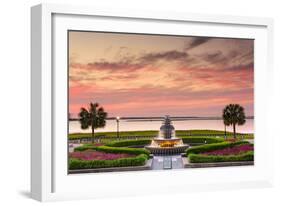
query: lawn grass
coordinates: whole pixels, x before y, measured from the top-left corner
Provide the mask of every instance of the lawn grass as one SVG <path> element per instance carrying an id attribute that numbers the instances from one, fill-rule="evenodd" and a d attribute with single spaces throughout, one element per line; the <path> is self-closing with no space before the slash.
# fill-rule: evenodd
<path id="1" fill-rule="evenodd" d="M 158 134 L 158 131 L 149 130 L 147 131 L 125 131 L 119 132 L 119 137 L 135 136 L 155 136 L 155 138 Z M 91 137 L 91 133 L 71 133 L 73 134 L 69 134 L 69 139 L 86 138 Z M 117 134 L 116 132 L 97 132 L 96 134 L 95 132 L 95 137 L 102 137 L 104 136 L 109 137 L 116 138 Z"/>
<path id="2" fill-rule="evenodd" d="M 186 134 L 190 135 L 203 134 L 219 134 L 224 135 L 225 132 L 221 130 L 176 130 L 176 135 L 188 135 Z M 232 132 L 228 132 L 227 130 L 226 134 L 232 134 Z"/>
<path id="3" fill-rule="evenodd" d="M 224 131 L 218 130 L 177 130 L 176 132 L 176 136 L 179 137 L 196 137 L 200 136 L 213 137 L 219 137 L 224 138 Z M 134 136 L 132 137 L 144 136 L 157 137 L 159 132 L 160 131 L 154 130 L 150 130 L 146 131 L 123 131 L 119 132 L 119 136 L 122 140 L 122 137 L 129 137 Z M 108 138 L 102 139 L 102 143 L 108 143 L 108 141 L 113 141 L 117 140 L 116 136 L 116 132 L 98 132 L 94 134 L 96 138 L 102 137 L 106 137 Z M 71 133 L 73 134 L 69 134 L 69 139 L 74 140 L 74 139 L 87 138 L 91 138 L 91 133 Z M 245 139 L 253 139 L 255 135 L 251 134 L 245 134 L 237 133 L 237 138 L 241 140 L 243 136 L 244 138 Z M 226 132 L 227 138 L 233 138 L 233 133 L 231 132 Z M 111 140 L 106 140 L 109 139 Z"/>
<path id="4" fill-rule="evenodd" d="M 207 135 L 205 136 L 211 135 L 209 136 L 214 136 L 214 135 L 218 137 L 224 138 L 225 132 L 221 130 L 177 130 L 176 133 L 177 137 L 187 137 L 194 136 L 194 137 L 198 135 L 199 136 L 203 135 L 201 136 Z M 248 139 L 252 139 L 254 138 L 254 134 L 250 134 L 238 133 L 236 135 L 238 139 L 243 139 L 241 138 Z M 230 132 L 226 131 L 226 134 L 227 138 L 233 138 L 233 132 Z"/>

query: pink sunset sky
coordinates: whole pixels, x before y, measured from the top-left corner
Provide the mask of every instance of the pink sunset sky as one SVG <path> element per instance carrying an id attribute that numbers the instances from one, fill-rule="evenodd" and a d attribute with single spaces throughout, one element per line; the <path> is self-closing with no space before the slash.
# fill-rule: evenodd
<path id="1" fill-rule="evenodd" d="M 254 41 L 247 39 L 216 38 L 200 37 L 153 35 L 69 31 L 69 112 L 72 117 L 77 117 L 81 107 L 87 107 L 90 102 L 98 102 L 108 113 L 109 117 L 119 116 L 123 117 L 136 116 L 162 116 L 166 115 L 177 116 L 221 116 L 223 107 L 231 103 L 238 103 L 244 107 L 247 116 L 253 116 L 253 99 L 254 92 L 253 88 L 254 68 Z"/>

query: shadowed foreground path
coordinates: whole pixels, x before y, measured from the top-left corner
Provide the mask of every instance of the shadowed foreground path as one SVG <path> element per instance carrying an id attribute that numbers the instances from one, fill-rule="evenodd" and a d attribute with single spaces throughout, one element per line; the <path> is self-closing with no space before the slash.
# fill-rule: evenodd
<path id="1" fill-rule="evenodd" d="M 172 169 L 178 169 L 183 168 L 183 164 L 182 157 L 179 155 L 175 156 L 154 156 L 152 164 L 152 169 L 155 170 Z"/>
<path id="2" fill-rule="evenodd" d="M 245 140 L 252 144 L 254 144 L 254 139 L 247 139 Z"/>

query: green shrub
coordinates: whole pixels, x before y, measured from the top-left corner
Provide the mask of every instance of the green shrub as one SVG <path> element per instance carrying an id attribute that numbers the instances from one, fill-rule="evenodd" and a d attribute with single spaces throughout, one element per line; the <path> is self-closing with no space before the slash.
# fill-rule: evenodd
<path id="1" fill-rule="evenodd" d="M 200 143 L 204 144 L 204 143 L 208 144 L 213 143 L 219 143 L 224 141 L 224 138 L 207 137 L 199 137 L 193 136 L 193 137 L 188 136 L 184 136 L 182 137 L 181 137 L 184 143 L 189 144 Z"/>
<path id="2" fill-rule="evenodd" d="M 131 154 L 135 155 L 144 154 L 148 156 L 150 155 L 150 152 L 148 150 L 140 148 L 134 148 L 118 147 L 100 146 L 82 145 L 84 146 L 76 147 L 74 150 L 74 151 L 78 151 L 93 150 L 99 151 L 107 153 L 120 153 Z"/>
<path id="3" fill-rule="evenodd" d="M 140 139 L 136 140 L 130 140 L 114 141 L 107 144 L 106 145 L 106 146 L 115 147 L 120 147 L 137 146 L 142 146 L 147 145 L 151 143 L 151 139 Z"/>
<path id="4" fill-rule="evenodd" d="M 225 156 L 219 155 L 221 156 L 210 155 L 192 154 L 189 155 L 189 161 L 192 163 L 203 163 L 220 162 L 228 162 L 245 161 L 253 161 L 254 159 L 254 152 L 252 151 L 248 151 L 248 152 L 238 155 L 229 155 Z"/>
<path id="5" fill-rule="evenodd" d="M 223 149 L 228 147 L 232 147 L 236 145 L 247 144 L 249 144 L 249 142 L 245 141 L 240 141 L 238 142 L 223 142 L 219 143 L 207 144 L 199 146 L 195 146 L 187 149 L 186 151 L 186 155 L 189 156 L 191 154 L 197 154 L 199 153 L 213 151 L 219 149 Z"/>
<path id="6" fill-rule="evenodd" d="M 96 151 L 100 151 L 108 153 L 118 153 L 133 154 L 135 155 L 144 154 L 148 156 L 150 155 L 150 152 L 148 150 L 140 148 L 133 148 L 117 147 L 101 146 L 95 148 Z"/>
<path id="7" fill-rule="evenodd" d="M 147 159 L 148 158 L 146 154 L 141 154 L 137 156 L 130 158 L 122 158 L 114 160 L 84 160 L 74 159 L 70 159 L 69 164 L 69 168 L 70 170 L 79 169 L 91 169 L 100 168 L 119 167 L 137 166 L 141 166 L 144 165 Z"/>
<path id="8" fill-rule="evenodd" d="M 92 145 L 88 144 L 85 144 L 85 145 L 74 148 L 74 151 L 81 151 L 90 150 L 88 149 L 94 150 L 97 146 Z"/>

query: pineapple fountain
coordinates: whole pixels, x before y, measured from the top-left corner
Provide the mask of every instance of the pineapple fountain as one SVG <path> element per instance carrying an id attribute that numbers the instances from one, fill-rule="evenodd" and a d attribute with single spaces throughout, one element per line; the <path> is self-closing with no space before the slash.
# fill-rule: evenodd
<path id="1" fill-rule="evenodd" d="M 180 138 L 175 137 L 175 129 L 173 125 L 169 116 L 165 116 L 164 120 L 161 127 L 160 126 L 159 136 L 153 139 L 150 145 L 146 146 L 145 148 L 149 150 L 152 154 L 157 155 L 171 155 L 180 154 L 184 152 L 189 146 L 189 145 L 183 143 L 182 139 Z"/>

